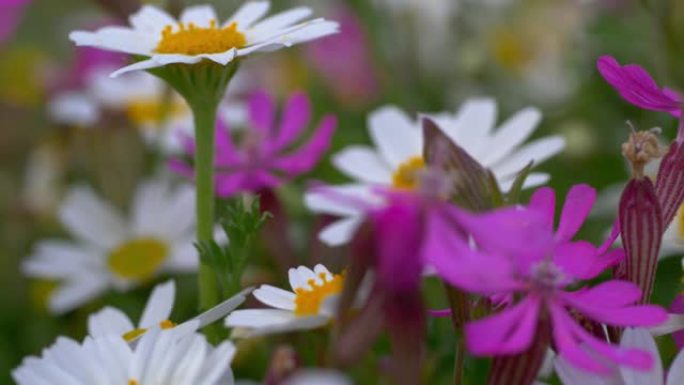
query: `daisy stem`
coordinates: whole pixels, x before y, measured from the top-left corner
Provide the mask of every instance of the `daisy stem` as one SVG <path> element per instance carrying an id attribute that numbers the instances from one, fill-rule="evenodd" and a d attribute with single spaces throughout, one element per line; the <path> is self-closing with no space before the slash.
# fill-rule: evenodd
<path id="1" fill-rule="evenodd" d="M 214 214 L 214 179 L 213 174 L 214 152 L 214 129 L 216 121 L 216 114 L 217 106 L 212 103 L 201 103 L 193 106 L 196 140 L 195 172 L 196 178 L 196 202 L 197 234 L 199 243 L 213 240 Z M 219 291 L 215 273 L 212 267 L 204 261 L 200 261 L 198 282 L 199 288 L 199 305 L 201 310 L 206 310 L 219 303 Z"/>

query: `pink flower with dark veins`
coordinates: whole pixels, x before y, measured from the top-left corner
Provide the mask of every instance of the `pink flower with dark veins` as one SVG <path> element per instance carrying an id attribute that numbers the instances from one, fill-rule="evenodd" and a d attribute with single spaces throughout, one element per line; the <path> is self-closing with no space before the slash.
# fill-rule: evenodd
<path id="1" fill-rule="evenodd" d="M 336 118 L 331 115 L 326 115 L 307 141 L 300 145 L 296 144 L 311 122 L 311 107 L 309 97 L 303 92 L 294 93 L 287 102 L 277 123 L 276 105 L 269 95 L 264 92 L 256 92 L 249 99 L 249 128 L 244 131 L 239 145 L 235 144 L 227 127 L 221 123 L 217 124 L 215 166 L 216 196 L 228 197 L 244 191 L 254 192 L 277 187 L 295 177 L 311 171 L 328 149 L 337 124 Z M 174 158 L 170 163 L 171 169 L 190 178 L 194 175 L 194 170 L 188 163 Z M 185 138 L 184 145 L 187 154 L 193 156 L 195 151 L 194 139 Z"/>
<path id="2" fill-rule="evenodd" d="M 572 240 L 586 219 L 595 199 L 595 190 L 587 185 L 576 185 L 568 193 L 557 228 L 554 231 L 555 193 L 551 188 L 542 188 L 536 191 L 527 207 L 509 207 L 481 214 L 459 213 L 460 224 L 476 244 L 473 248 L 466 239 L 451 237 L 449 242 L 433 243 L 441 248 L 432 250 L 425 255 L 441 277 L 453 285 L 471 292 L 487 296 L 498 295 L 510 296 L 512 302 L 496 314 L 467 324 L 465 328 L 467 348 L 473 353 L 479 355 L 511 355 L 523 352 L 532 345 L 540 321 L 545 320 L 551 324 L 553 348 L 569 363 L 588 371 L 600 374 L 609 374 L 614 363 L 642 370 L 649 370 L 653 364 L 653 357 L 645 351 L 614 346 L 588 332 L 577 320 L 576 315 L 603 324 L 621 327 L 648 327 L 658 325 L 667 319 L 666 311 L 656 305 L 631 305 L 640 299 L 641 293 L 637 286 L 627 281 L 610 280 L 591 287 L 583 286 L 582 281 L 593 279 L 624 257 L 623 249 L 607 250 L 613 240 L 608 240 L 603 246 L 597 247 L 585 241 Z"/>

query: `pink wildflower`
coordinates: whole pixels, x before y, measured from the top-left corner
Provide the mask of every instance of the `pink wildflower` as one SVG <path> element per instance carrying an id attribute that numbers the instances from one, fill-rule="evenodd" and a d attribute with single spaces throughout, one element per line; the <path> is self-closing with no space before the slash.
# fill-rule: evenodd
<path id="1" fill-rule="evenodd" d="M 231 134 L 224 125 L 218 123 L 216 133 L 216 154 L 215 161 L 216 195 L 226 197 L 245 191 L 257 192 L 261 190 L 274 188 L 299 175 L 311 170 L 327 150 L 336 126 L 336 118 L 331 115 L 325 116 L 318 127 L 306 143 L 297 148 L 292 148 L 295 142 L 309 125 L 311 118 L 311 108 L 309 98 L 302 92 L 292 94 L 283 111 L 280 124 L 276 126 L 276 107 L 272 99 L 264 92 L 257 92 L 249 98 L 249 119 L 251 126 L 245 132 L 239 147 L 234 146 Z M 172 170 L 187 176 L 193 176 L 193 169 L 188 164 L 176 159 L 170 163 Z M 194 155 L 194 141 L 186 137 L 185 150 L 190 155 Z"/>
<path id="2" fill-rule="evenodd" d="M 614 326 L 654 326 L 666 320 L 667 314 L 661 307 L 650 305 L 632 306 L 641 296 L 638 286 L 625 281 L 611 280 L 592 287 L 574 290 L 581 281 L 595 278 L 604 270 L 624 257 L 622 249 L 606 251 L 606 246 L 596 247 L 585 241 L 571 241 L 588 215 L 595 199 L 595 191 L 587 185 L 576 185 L 568 193 L 557 228 L 554 232 L 555 192 L 547 187 L 536 191 L 528 208 L 505 208 L 480 215 L 463 213 L 459 214 L 461 225 L 470 233 L 478 248 L 474 249 L 462 239 L 450 238 L 449 242 L 434 243 L 442 248 L 432 250 L 426 255 L 442 277 L 451 284 L 479 294 L 509 296 L 511 303 L 499 313 L 467 324 L 465 329 L 467 346 L 472 353 L 480 355 L 513 355 L 524 351 L 532 344 L 540 320 L 548 319 L 551 324 L 553 346 L 565 360 L 588 371 L 605 374 L 610 372 L 611 362 L 641 370 L 649 370 L 654 360 L 647 352 L 613 346 L 594 336 L 577 322 L 575 315 L 579 314 L 590 320 Z"/>
<path id="3" fill-rule="evenodd" d="M 617 90 L 622 97 L 629 102 L 641 108 L 656 111 L 666 112 L 676 117 L 682 116 L 682 101 L 680 96 L 673 90 L 666 88 L 660 88 L 658 85 L 645 69 L 638 65 L 630 64 L 622 66 L 618 63 L 616 59 L 610 56 L 603 56 L 598 59 L 597 64 L 598 69 L 601 74 L 608 83 Z"/>

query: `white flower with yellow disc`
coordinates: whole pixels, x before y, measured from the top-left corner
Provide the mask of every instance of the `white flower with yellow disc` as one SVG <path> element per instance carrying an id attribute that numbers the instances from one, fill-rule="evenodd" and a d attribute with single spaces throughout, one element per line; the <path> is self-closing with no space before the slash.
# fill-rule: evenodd
<path id="1" fill-rule="evenodd" d="M 269 285 L 262 285 L 252 293 L 258 300 L 273 309 L 250 309 L 233 311 L 225 320 L 225 326 L 246 330 L 245 335 L 249 336 L 318 328 L 329 323 L 334 316 L 336 299 L 342 290 L 344 279 L 342 275 L 332 274 L 325 266 L 318 264 L 312 270 L 304 266 L 289 269 L 289 280 L 292 292 Z"/>
<path id="2" fill-rule="evenodd" d="M 150 180 L 139 187 L 130 206 L 130 214 L 125 216 L 111 204 L 98 197 L 93 190 L 87 187 L 75 187 L 70 190 L 59 210 L 59 217 L 66 230 L 74 237 L 73 241 L 58 239 L 43 240 L 36 245 L 33 254 L 23 263 L 23 270 L 28 276 L 60 282 L 57 288 L 49 297 L 49 309 L 55 313 L 62 313 L 76 308 L 101 295 L 112 288 L 123 291 L 148 282 L 163 273 L 194 272 L 198 264 L 198 255 L 193 245 L 195 225 L 194 208 L 194 189 L 188 185 L 174 187 L 166 180 Z"/>
<path id="3" fill-rule="evenodd" d="M 339 196 L 349 196 L 371 204 L 382 204 L 372 188 L 389 187 L 400 189 L 412 189 L 416 187 L 420 176 L 425 166 L 422 156 L 423 148 L 423 136 L 420 122 L 413 119 L 396 107 L 386 106 L 370 114 L 368 124 L 370 137 L 375 147 L 352 145 L 333 156 L 333 163 L 338 170 L 355 180 L 356 183 L 333 187 L 324 192 L 311 192 L 306 195 L 305 202 L 311 211 L 343 217 L 323 229 L 319 236 L 325 243 L 334 246 L 348 242 L 356 229 L 363 220 L 361 209 L 357 209 Z M 455 114 L 445 113 L 430 115 L 444 133 L 482 165 L 492 171 L 504 190 L 511 186 L 517 174 L 532 161 L 538 164 L 561 151 L 564 146 L 564 140 L 556 136 L 542 138 L 523 145 L 536 128 L 542 116 L 537 109 L 527 108 L 518 112 L 495 129 L 497 121 L 497 106 L 494 99 L 469 99 Z M 548 174 L 532 172 L 527 179 L 524 187 L 532 187 L 545 183 L 549 178 Z"/>
<path id="4" fill-rule="evenodd" d="M 131 342 L 137 339 L 149 330 L 154 328 L 169 329 L 177 327 L 176 323 L 171 320 L 176 290 L 174 280 L 155 286 L 149 298 L 137 325 L 122 311 L 116 308 L 106 307 L 88 317 L 88 334 L 92 337 L 113 336 L 122 336 L 126 341 Z M 222 318 L 243 303 L 252 288 L 248 288 L 211 309 L 200 314 L 190 320 L 183 322 L 181 327 L 187 327 L 188 324 L 197 322 L 196 327 L 201 328 Z"/>
<path id="5" fill-rule="evenodd" d="M 126 72 L 155 68 L 175 63 L 194 64 L 207 60 L 224 66 L 237 58 L 257 52 L 275 50 L 336 33 L 338 29 L 337 23 L 320 19 L 306 20 L 312 13 L 310 9 L 305 7 L 296 8 L 262 19 L 267 13 L 270 7 L 270 1 L 252 1 L 246 3 L 240 8 L 224 23 L 220 23 L 213 7 L 208 5 L 187 7 L 182 13 L 179 20 L 162 10 L 152 6 L 144 6 L 136 13 L 130 17 L 130 27 L 106 27 L 94 32 L 75 31 L 69 36 L 78 46 L 89 46 L 146 57 L 145 59 L 115 71 L 111 76 L 116 76 Z"/>
<path id="6" fill-rule="evenodd" d="M 237 349 L 231 342 L 226 341 L 215 347 L 208 343 L 203 335 L 195 332 L 193 328 L 177 328 L 166 330 L 156 328 L 144 334 L 136 344 L 129 344 L 119 336 L 87 337 L 82 343 L 63 337 L 58 338 L 55 344 L 43 351 L 41 357 L 26 357 L 18 368 L 12 371 L 12 378 L 19 385 L 69 384 L 74 385 L 112 384 L 123 385 L 233 385 L 234 381 L 230 365 Z"/>

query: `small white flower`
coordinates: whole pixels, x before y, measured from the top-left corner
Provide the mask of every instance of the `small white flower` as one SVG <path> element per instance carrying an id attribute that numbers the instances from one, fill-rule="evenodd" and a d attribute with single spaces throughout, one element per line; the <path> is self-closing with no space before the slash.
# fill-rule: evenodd
<path id="1" fill-rule="evenodd" d="M 659 352 L 655 341 L 649 332 L 643 329 L 634 329 L 628 328 L 623 333 L 620 345 L 626 348 L 633 348 L 647 351 L 651 354 L 654 360 L 653 368 L 649 371 L 641 372 L 625 367 L 616 367 L 614 373 L 609 376 L 598 376 L 592 373 L 585 372 L 560 359 L 555 362 L 556 372 L 565 385 L 678 385 L 684 383 L 684 351 L 680 352 L 675 358 L 671 365 L 670 369 L 665 377 Z"/>
<path id="2" fill-rule="evenodd" d="M 27 357 L 11 374 L 18 385 L 66 384 L 75 385 L 109 384 L 126 385 L 186 385 L 190 384 L 207 385 L 233 385 L 233 380 L 230 365 L 235 353 L 235 346 L 228 341 L 214 347 L 206 341 L 205 337 L 191 329 L 173 329 L 167 330 L 153 329 L 148 332 L 134 345 L 130 345 L 120 336 L 87 337 L 83 343 L 62 337 L 51 347 L 44 350 L 41 357 Z"/>
<path id="3" fill-rule="evenodd" d="M 174 281 L 169 281 L 156 286 L 149 298 L 137 325 L 132 322 L 124 312 L 115 308 L 107 307 L 89 316 L 88 321 L 88 332 L 91 337 L 113 336 L 122 336 L 126 341 L 132 342 L 152 328 L 170 329 L 177 326 L 171 319 L 176 290 Z M 184 328 L 189 323 L 199 322 L 196 328 L 201 328 L 225 316 L 243 303 L 252 288 L 248 288 L 209 310 L 182 324 Z"/>
<path id="4" fill-rule="evenodd" d="M 233 312 L 226 318 L 225 323 L 226 327 L 246 329 L 248 336 L 318 328 L 328 323 L 334 315 L 335 301 L 342 289 L 343 279 L 342 275 L 333 275 L 325 266 L 318 264 L 312 270 L 304 266 L 289 269 L 289 281 L 293 291 L 291 292 L 269 285 L 263 285 L 254 291 L 253 295 L 261 302 L 276 309 L 258 309 L 238 310 Z"/>
<path id="5" fill-rule="evenodd" d="M 442 131 L 476 160 L 492 171 L 503 189 L 509 188 L 520 171 L 533 160 L 537 165 L 561 151 L 564 146 L 564 140 L 556 136 L 542 138 L 523 145 L 536 128 L 542 116 L 537 109 L 527 108 L 515 114 L 496 129 L 497 108 L 494 99 L 470 99 L 455 114 L 445 113 L 431 115 Z M 373 205 L 381 203 L 371 190 L 377 186 L 405 189 L 415 187 L 418 174 L 424 167 L 423 154 L 423 137 L 420 122 L 412 119 L 396 107 L 383 107 L 370 115 L 368 124 L 370 137 L 376 148 L 356 145 L 348 147 L 333 157 L 333 162 L 337 169 L 356 181 L 356 183 L 330 188 L 341 196 L 348 196 Z M 312 211 L 344 217 L 323 229 L 319 236 L 328 245 L 341 245 L 349 240 L 363 218 L 359 210 L 329 194 L 314 192 L 306 195 L 305 202 Z M 525 187 L 532 187 L 545 183 L 549 178 L 548 174 L 532 172 L 526 181 Z"/>
<path id="6" fill-rule="evenodd" d="M 94 32 L 77 31 L 70 34 L 70 39 L 80 46 L 92 46 L 109 50 L 147 57 L 146 59 L 115 71 L 111 76 L 116 76 L 126 72 L 155 68 L 175 63 L 194 64 L 206 59 L 224 66 L 237 58 L 256 52 L 270 51 L 326 36 L 337 32 L 338 24 L 324 19 L 304 20 L 312 14 L 311 10 L 303 6 L 263 19 L 270 7 L 270 1 L 252 1 L 246 3 L 225 22 L 220 24 L 214 9 L 210 5 L 188 7 L 182 12 L 179 21 L 164 11 L 152 6 L 144 6 L 135 14 L 130 17 L 131 27 L 107 27 Z"/>
<path id="7" fill-rule="evenodd" d="M 72 187 L 59 211 L 59 216 L 63 224 L 73 237 L 74 241 L 52 239 L 39 242 L 33 253 L 23 265 L 23 270 L 28 276 L 46 279 L 59 282 L 59 288 L 50 296 L 49 307 L 53 313 L 62 313 L 76 308 L 113 288 L 123 291 L 146 282 L 162 273 L 195 271 L 198 263 L 197 252 L 193 246 L 195 222 L 194 209 L 194 190 L 189 184 L 172 188 L 169 182 L 164 180 L 153 180 L 142 184 L 138 189 L 132 203 L 130 216 L 126 219 L 115 207 L 98 197 L 89 187 Z"/>

